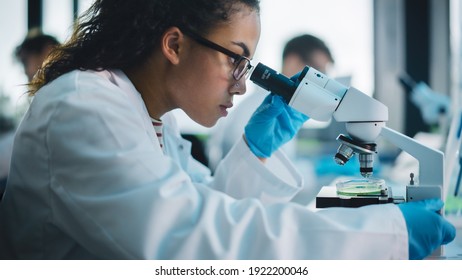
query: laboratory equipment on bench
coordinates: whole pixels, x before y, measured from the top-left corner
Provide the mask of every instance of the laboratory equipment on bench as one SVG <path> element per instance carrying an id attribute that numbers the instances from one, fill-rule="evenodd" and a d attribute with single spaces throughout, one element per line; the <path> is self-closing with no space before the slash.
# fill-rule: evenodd
<path id="1" fill-rule="evenodd" d="M 260 63 L 255 68 L 250 77 L 251 81 L 274 94 L 280 95 L 289 106 L 317 121 L 329 121 L 332 117 L 338 122 L 345 122 L 347 135 L 339 135 L 337 139 L 340 145 L 334 157 L 336 163 L 343 165 L 354 155 L 358 154 L 360 175 L 366 180 L 357 181 L 357 189 L 364 189 L 365 185 L 371 185 L 372 180 L 374 156 L 377 152 L 376 140 L 381 136 L 419 161 L 419 169 L 414 179 L 414 174 L 409 174 L 409 182 L 405 185 L 405 196 L 393 196 L 391 189 L 382 183 L 380 192 L 372 193 L 365 193 L 361 191 L 347 194 L 337 191 L 336 187 L 328 186 L 322 187 L 316 198 L 316 208 L 335 207 L 357 207 L 370 204 L 391 203 L 397 203 L 434 198 L 441 198 L 444 181 L 444 154 L 440 151 L 426 146 L 409 137 L 391 129 L 384 124 L 388 121 L 388 108 L 383 104 L 353 87 L 347 87 L 325 75 L 312 67 L 306 66 L 299 75 L 291 79 Z"/>
<path id="2" fill-rule="evenodd" d="M 443 138 L 448 134 L 449 126 L 451 122 L 451 101 L 449 96 L 436 92 L 429 87 L 426 83 L 421 81 L 417 82 L 408 74 L 404 73 L 399 76 L 399 82 L 409 94 L 409 98 L 416 107 L 420 110 L 423 121 L 430 126 L 432 132 L 439 132 Z"/>
<path id="3" fill-rule="evenodd" d="M 407 74 L 401 74 L 399 77 L 399 81 L 402 86 L 410 93 L 410 98 L 413 103 L 420 109 L 422 116 L 423 120 L 429 125 L 440 124 L 443 118 L 447 118 L 450 114 L 450 101 L 449 97 L 440 93 L 434 91 L 425 83 L 420 81 L 420 82 L 415 81 L 412 77 Z"/>

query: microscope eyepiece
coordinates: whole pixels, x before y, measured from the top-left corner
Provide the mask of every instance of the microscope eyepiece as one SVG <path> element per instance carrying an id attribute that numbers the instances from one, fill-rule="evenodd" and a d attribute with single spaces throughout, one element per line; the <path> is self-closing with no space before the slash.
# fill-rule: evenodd
<path id="1" fill-rule="evenodd" d="M 286 103 L 289 103 L 294 93 L 297 88 L 299 83 L 298 81 L 294 81 L 284 75 L 279 73 L 267 66 L 259 62 L 253 71 L 250 77 L 250 80 L 259 86 L 275 94 L 282 96 Z"/>

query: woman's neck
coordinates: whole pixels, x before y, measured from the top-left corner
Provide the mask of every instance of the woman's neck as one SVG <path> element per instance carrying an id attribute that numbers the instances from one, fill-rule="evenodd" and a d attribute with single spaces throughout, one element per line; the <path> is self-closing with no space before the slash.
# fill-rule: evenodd
<path id="1" fill-rule="evenodd" d="M 165 80 L 162 74 L 162 72 L 150 65 L 156 65 L 149 58 L 148 61 L 142 65 L 125 70 L 127 76 L 141 95 L 150 116 L 155 119 L 160 119 L 162 115 L 173 109 L 169 104 L 165 87 Z"/>

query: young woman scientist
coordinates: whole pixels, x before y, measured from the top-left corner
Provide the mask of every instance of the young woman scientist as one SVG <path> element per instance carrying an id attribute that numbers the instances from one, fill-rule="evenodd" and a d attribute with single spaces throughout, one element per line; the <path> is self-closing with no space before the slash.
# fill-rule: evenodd
<path id="1" fill-rule="evenodd" d="M 3 258 L 42 259 L 348 259 L 392 259 L 423 258 L 438 246 L 454 239 L 454 228 L 434 211 L 441 206 L 439 201 L 406 204 L 404 208 L 395 205 L 371 206 L 355 209 L 329 209 L 314 213 L 289 201 L 302 186 L 301 178 L 278 147 L 293 136 L 306 118 L 290 109 L 277 97 L 270 95 L 256 112 L 247 126 L 245 135 L 218 167 L 214 177 L 189 155 L 190 145 L 181 138 L 169 111 L 179 107 L 198 123 L 210 127 L 232 107 L 234 96 L 246 92 L 245 78 L 260 35 L 259 0 L 97 0 L 78 27 L 71 40 L 56 51 L 31 83 L 31 93 L 36 95 L 16 133 L 11 172 L 0 210 L 0 251 Z"/>

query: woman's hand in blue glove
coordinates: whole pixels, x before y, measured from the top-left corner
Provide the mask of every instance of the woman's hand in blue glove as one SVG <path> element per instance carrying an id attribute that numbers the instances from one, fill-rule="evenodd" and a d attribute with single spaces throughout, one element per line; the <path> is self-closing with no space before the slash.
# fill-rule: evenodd
<path id="1" fill-rule="evenodd" d="M 269 94 L 253 114 L 245 128 L 245 136 L 248 146 L 255 155 L 260 158 L 269 158 L 273 152 L 280 148 L 284 144 L 294 137 L 305 121 L 309 118 L 301 113 L 293 109 L 286 104 L 280 96 L 273 94 Z"/>
<path id="2" fill-rule="evenodd" d="M 440 199 L 430 199 L 421 201 L 404 203 L 398 205 L 405 219 L 408 233 L 409 243 L 409 259 L 422 259 L 429 255 L 437 248 L 452 241 L 455 237 L 456 233 L 455 227 L 436 212 L 441 210 L 444 204 Z"/>

